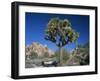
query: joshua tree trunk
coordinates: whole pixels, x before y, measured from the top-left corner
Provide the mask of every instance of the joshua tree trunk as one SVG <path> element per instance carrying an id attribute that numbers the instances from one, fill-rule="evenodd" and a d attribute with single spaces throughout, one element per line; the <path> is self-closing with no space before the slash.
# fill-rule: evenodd
<path id="1" fill-rule="evenodd" d="M 59 57 L 60 65 L 62 65 L 63 58 L 61 57 L 63 57 L 62 52 L 62 47 L 59 47 L 59 51 L 60 53 Z"/>

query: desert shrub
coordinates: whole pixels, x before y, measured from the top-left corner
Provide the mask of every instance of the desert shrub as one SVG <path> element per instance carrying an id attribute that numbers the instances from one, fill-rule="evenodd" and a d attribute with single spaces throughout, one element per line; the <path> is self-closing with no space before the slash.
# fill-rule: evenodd
<path id="1" fill-rule="evenodd" d="M 64 48 L 62 48 L 62 62 L 64 66 L 69 58 L 70 53 Z M 60 61 L 60 52 L 61 51 L 57 50 L 54 55 L 53 57 L 56 57 L 57 60 Z"/>
<path id="2" fill-rule="evenodd" d="M 72 54 L 73 55 L 74 53 L 74 55 L 73 59 L 77 59 L 78 62 L 80 62 L 80 65 L 88 65 L 89 63 L 89 43 L 85 43 L 87 44 L 80 45 L 80 48 L 79 46 L 77 50 L 76 48 Z M 75 53 L 76 53 L 76 54 L 75 55 Z"/>
<path id="3" fill-rule="evenodd" d="M 62 51 L 62 55 L 63 59 L 62 57 L 63 61 L 67 61 L 69 58 L 69 52 L 65 49 L 63 47 Z"/>
<path id="4" fill-rule="evenodd" d="M 49 57 L 49 54 L 46 52 L 45 52 L 43 57 Z"/>
<path id="5" fill-rule="evenodd" d="M 31 53 L 31 59 L 37 58 L 38 57 L 37 52 L 36 54 L 33 50 Z"/>

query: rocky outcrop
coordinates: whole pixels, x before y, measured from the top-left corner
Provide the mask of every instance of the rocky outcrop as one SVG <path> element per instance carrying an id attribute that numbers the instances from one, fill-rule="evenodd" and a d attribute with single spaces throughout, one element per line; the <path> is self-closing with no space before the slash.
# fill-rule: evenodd
<path id="1" fill-rule="evenodd" d="M 36 54 L 37 54 L 38 57 L 42 57 L 46 56 L 50 57 L 55 53 L 53 51 L 49 49 L 46 45 L 43 45 L 37 42 L 33 42 L 31 45 L 27 45 L 25 48 L 25 53 L 27 58 L 30 58 L 33 52 Z"/>

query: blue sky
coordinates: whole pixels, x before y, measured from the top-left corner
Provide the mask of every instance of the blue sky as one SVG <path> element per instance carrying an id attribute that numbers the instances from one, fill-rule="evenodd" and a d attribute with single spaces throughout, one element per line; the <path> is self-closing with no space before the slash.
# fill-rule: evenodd
<path id="1" fill-rule="evenodd" d="M 80 33 L 80 36 L 77 41 L 78 41 L 78 44 L 83 44 L 89 41 L 89 16 L 87 15 L 73 15 L 69 14 L 71 15 L 67 14 L 57 14 L 41 13 L 34 13 L 26 12 L 25 19 L 25 45 L 29 45 L 33 42 L 38 42 L 44 45 L 47 45 L 50 49 L 54 51 L 58 49 L 57 48 L 55 44 L 56 43 L 53 43 L 50 41 L 45 40 L 44 38 L 45 34 L 44 30 L 45 30 L 47 24 L 51 18 L 58 17 L 60 19 L 67 19 L 71 22 L 72 26 L 73 29 Z M 64 47 L 64 48 L 70 51 L 74 48 L 75 48 L 75 43 L 71 43 L 67 45 Z"/>

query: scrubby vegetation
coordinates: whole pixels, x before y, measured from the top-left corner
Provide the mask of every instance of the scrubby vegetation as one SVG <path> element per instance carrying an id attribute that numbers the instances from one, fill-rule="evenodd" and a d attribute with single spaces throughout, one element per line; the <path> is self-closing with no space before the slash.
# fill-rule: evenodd
<path id="1" fill-rule="evenodd" d="M 74 48 L 72 52 L 69 52 L 66 48 L 62 48 L 62 64 L 60 64 L 59 60 L 60 62 L 60 51 L 58 50 L 56 50 L 55 54 L 50 57 L 49 57 L 47 53 L 45 53 L 43 57 L 38 57 L 36 53 L 33 51 L 31 55 L 31 58 L 28 60 L 26 60 L 26 68 L 39 67 L 43 67 L 42 64 L 42 62 L 51 61 L 56 61 L 57 62 L 57 66 L 76 66 L 85 65 L 89 65 L 89 41 L 88 43 L 81 45 L 79 45 L 75 48 Z"/>
<path id="2" fill-rule="evenodd" d="M 69 52 L 64 48 L 62 50 L 62 55 L 63 53 L 62 58 L 62 66 L 65 66 L 63 65 L 67 66 L 80 65 L 89 65 L 89 43 L 87 43 L 83 45 L 78 45 L 78 47 L 74 49 L 71 53 Z M 59 59 L 59 54 L 60 56 L 59 51 L 58 49 L 55 53 L 54 58 L 55 56 L 58 61 Z"/>

